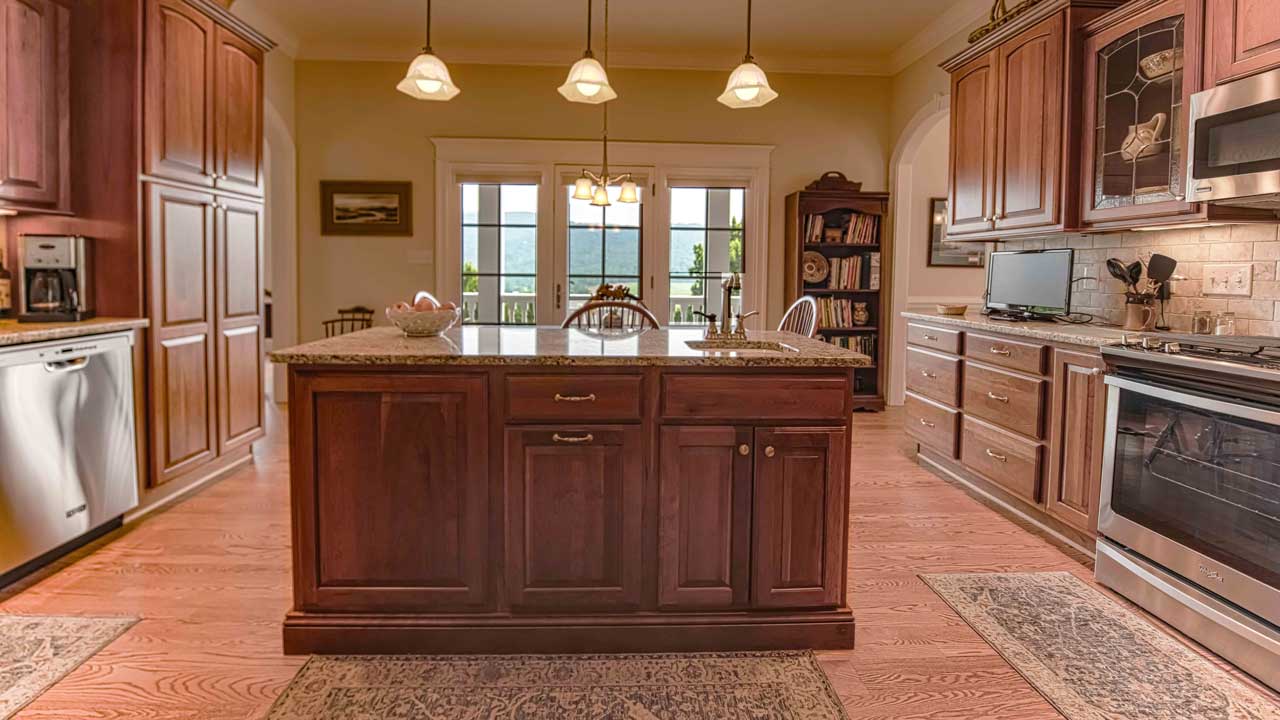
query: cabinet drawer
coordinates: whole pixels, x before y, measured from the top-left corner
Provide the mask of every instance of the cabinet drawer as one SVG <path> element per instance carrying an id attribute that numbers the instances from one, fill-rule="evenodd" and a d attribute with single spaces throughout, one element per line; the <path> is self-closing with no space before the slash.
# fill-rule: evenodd
<path id="1" fill-rule="evenodd" d="M 961 345 L 961 331 L 945 330 L 934 327 L 909 323 L 907 327 L 907 339 L 910 344 L 945 352 L 959 354 Z"/>
<path id="2" fill-rule="evenodd" d="M 519 375 L 506 378 L 506 416 L 508 420 L 517 421 L 566 420 L 573 421 L 596 420 L 629 421 L 639 420 L 641 416 L 641 377 L 637 375 Z"/>
<path id="3" fill-rule="evenodd" d="M 958 406 L 960 398 L 960 359 L 908 347 L 907 358 L 907 373 L 906 384 L 908 389 L 931 399 L 953 406 Z"/>
<path id="4" fill-rule="evenodd" d="M 741 419 L 748 410 L 751 418 L 767 420 L 845 420 L 850 394 L 848 383 L 844 378 L 802 376 L 764 375 L 722 375 L 668 374 L 662 378 L 662 412 L 666 418 L 690 418 Z"/>
<path id="5" fill-rule="evenodd" d="M 965 370 L 963 405 L 966 413 L 975 415 L 1005 428 L 1036 439 L 1043 439 L 1046 381 L 984 366 L 975 362 L 967 362 Z"/>
<path id="6" fill-rule="evenodd" d="M 958 427 L 960 415 L 958 411 L 937 404 L 908 392 L 905 397 L 905 430 L 912 437 L 921 443 L 946 454 L 950 458 L 957 457 L 958 441 Z"/>
<path id="7" fill-rule="evenodd" d="M 1016 341 L 1001 337 L 967 333 L 965 348 L 966 357 L 1012 369 L 1034 374 L 1044 374 L 1046 345 Z"/>
<path id="8" fill-rule="evenodd" d="M 963 429 L 961 441 L 961 461 L 965 466 L 1004 488 L 1012 494 L 1031 503 L 1037 503 L 1040 497 L 1042 450 L 1041 444 L 1015 435 L 967 415 L 963 419 Z"/>

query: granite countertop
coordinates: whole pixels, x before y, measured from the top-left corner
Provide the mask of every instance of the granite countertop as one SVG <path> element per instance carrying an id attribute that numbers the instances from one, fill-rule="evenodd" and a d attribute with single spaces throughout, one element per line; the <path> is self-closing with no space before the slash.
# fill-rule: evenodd
<path id="1" fill-rule="evenodd" d="M 0 346 L 8 346 L 65 339 L 148 327 L 149 323 L 148 319 L 134 318 L 117 318 L 103 317 L 78 322 L 22 323 L 12 319 L 0 320 Z"/>
<path id="2" fill-rule="evenodd" d="M 273 363 L 309 365 L 494 365 L 527 366 L 700 366 L 723 367 L 862 367 L 872 365 L 870 357 L 793 333 L 770 331 L 748 332 L 749 341 L 780 343 L 790 348 L 781 352 L 756 349 L 701 351 L 689 347 L 685 342 L 702 340 L 702 328 L 660 329 L 613 337 L 558 327 L 467 326 L 453 329 L 438 338 L 407 338 L 396 327 L 377 327 L 270 353 Z"/>
<path id="3" fill-rule="evenodd" d="M 1133 333 L 1127 333 L 1117 326 L 1038 321 L 1016 322 L 993 320 L 977 312 L 971 311 L 962 316 L 948 316 L 940 314 L 931 306 L 906 310 L 901 313 L 904 318 L 927 321 L 935 324 L 950 325 L 968 329 L 1018 336 L 1060 343 L 1094 347 L 1118 344 L 1124 335 Z"/>

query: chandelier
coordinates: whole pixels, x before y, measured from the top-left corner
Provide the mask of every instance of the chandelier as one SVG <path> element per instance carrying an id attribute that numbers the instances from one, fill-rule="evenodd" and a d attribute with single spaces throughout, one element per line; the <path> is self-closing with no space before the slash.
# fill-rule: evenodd
<path id="1" fill-rule="evenodd" d="M 619 186 L 618 202 L 627 203 L 639 203 L 637 185 L 629 172 L 610 176 L 608 161 L 608 105 L 606 101 L 603 108 L 602 150 L 602 166 L 599 174 L 584 168 L 581 175 L 575 182 L 572 198 L 580 200 L 589 200 L 593 206 L 606 207 L 612 205 L 608 193 L 610 186 Z M 604 64 L 601 68 L 601 74 L 607 78 L 606 72 L 608 59 L 608 0 L 604 0 Z"/>

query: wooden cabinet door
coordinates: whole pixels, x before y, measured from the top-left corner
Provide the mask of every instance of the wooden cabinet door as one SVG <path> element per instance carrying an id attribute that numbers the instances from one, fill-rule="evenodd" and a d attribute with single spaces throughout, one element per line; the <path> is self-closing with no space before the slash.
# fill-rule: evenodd
<path id="1" fill-rule="evenodd" d="M 996 186 L 995 226 L 997 230 L 1056 225 L 1061 221 L 1060 200 L 1062 177 L 1062 133 L 1065 125 L 1062 116 L 1064 64 L 1064 15 L 1060 12 L 1001 45 L 998 51 L 998 127 L 996 145 Z"/>
<path id="2" fill-rule="evenodd" d="M 213 127 L 214 49 L 215 24 L 210 18 L 181 0 L 146 0 L 144 51 L 144 121 L 143 170 L 145 174 L 211 187 L 214 179 Z"/>
<path id="3" fill-rule="evenodd" d="M 748 599 L 752 479 L 752 429 L 726 426 L 664 426 L 660 433 L 659 566 L 659 604 L 668 607 L 728 607 L 746 604 Z"/>
<path id="4" fill-rule="evenodd" d="M 976 59 L 956 70 L 951 77 L 951 109 L 949 188 L 949 221 L 947 231 L 949 236 L 991 231 L 994 226 L 994 189 L 997 95 L 996 52 Z"/>
<path id="5" fill-rule="evenodd" d="M 1206 59 L 1206 87 L 1275 68 L 1280 67 L 1280 10 L 1274 0 L 1208 0 L 1205 19 Z"/>
<path id="6" fill-rule="evenodd" d="M 214 251 L 215 247 L 214 197 L 210 194 L 148 184 L 145 191 L 151 357 L 150 370 L 152 461 L 151 483 L 161 485 L 217 456 L 214 337 L 215 321 Z"/>
<path id="7" fill-rule="evenodd" d="M 263 52 L 226 29 L 218 28 L 216 33 L 214 111 L 216 184 L 218 188 L 260 196 L 263 192 Z"/>
<path id="8" fill-rule="evenodd" d="M 69 23 L 66 9 L 50 0 L 0 0 L 0 199 L 23 205 L 31 204 L 57 206 L 65 200 L 64 184 L 68 183 L 69 135 L 68 103 Z"/>
<path id="9" fill-rule="evenodd" d="M 755 472 L 751 601 L 756 608 L 840 606 L 844 596 L 846 541 L 843 530 L 847 504 L 847 450 L 845 432 L 839 429 L 761 428 L 755 432 Z"/>
<path id="10" fill-rule="evenodd" d="M 222 453 L 250 443 L 263 436 L 263 269 L 264 207 L 258 203 L 220 199 L 217 206 L 216 245 L 216 315 L 219 442 Z"/>
<path id="11" fill-rule="evenodd" d="M 574 426 L 551 429 L 540 427 L 509 427 L 506 431 L 507 594 L 512 607 L 586 611 L 635 608 L 640 603 L 642 591 L 643 441 L 640 427 L 612 426 Z"/>
<path id="12" fill-rule="evenodd" d="M 1053 356 L 1053 396 L 1051 424 L 1050 463 L 1047 488 L 1046 509 L 1049 514 L 1085 533 L 1094 534 L 1096 530 L 1103 458 L 1106 395 L 1103 380 L 1105 365 L 1099 354 L 1055 349 Z"/>
<path id="13" fill-rule="evenodd" d="M 368 374 L 296 379 L 295 407 L 291 407 L 294 458 L 302 458 L 294 469 L 295 516 L 295 559 L 303 608 L 341 611 L 442 611 L 492 608 L 495 602 L 491 577 L 487 378 L 460 374 L 379 376 Z"/>

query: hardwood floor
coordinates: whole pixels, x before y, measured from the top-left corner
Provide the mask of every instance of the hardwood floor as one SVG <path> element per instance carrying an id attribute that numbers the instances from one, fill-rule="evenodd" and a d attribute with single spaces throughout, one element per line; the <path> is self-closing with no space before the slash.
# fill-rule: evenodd
<path id="1" fill-rule="evenodd" d="M 175 506 L 118 531 L 19 586 L 0 591 L 0 612 L 87 615 L 138 615 L 140 623 L 17 715 L 20 720 L 119 718 L 227 720 L 259 720 L 304 661 L 281 655 L 280 624 L 290 600 L 287 462 L 282 416 L 273 407 L 268 415 L 268 436 L 255 447 L 255 464 Z M 1061 716 L 918 578 L 916 573 L 1065 570 L 1090 580 L 1091 570 L 1049 543 L 990 510 L 959 489 L 915 465 L 901 431 L 901 411 L 856 416 L 853 450 L 857 458 L 850 496 L 853 519 L 850 588 L 858 628 L 855 651 L 820 653 L 820 660 L 853 720 L 895 718 L 1030 720 Z"/>

